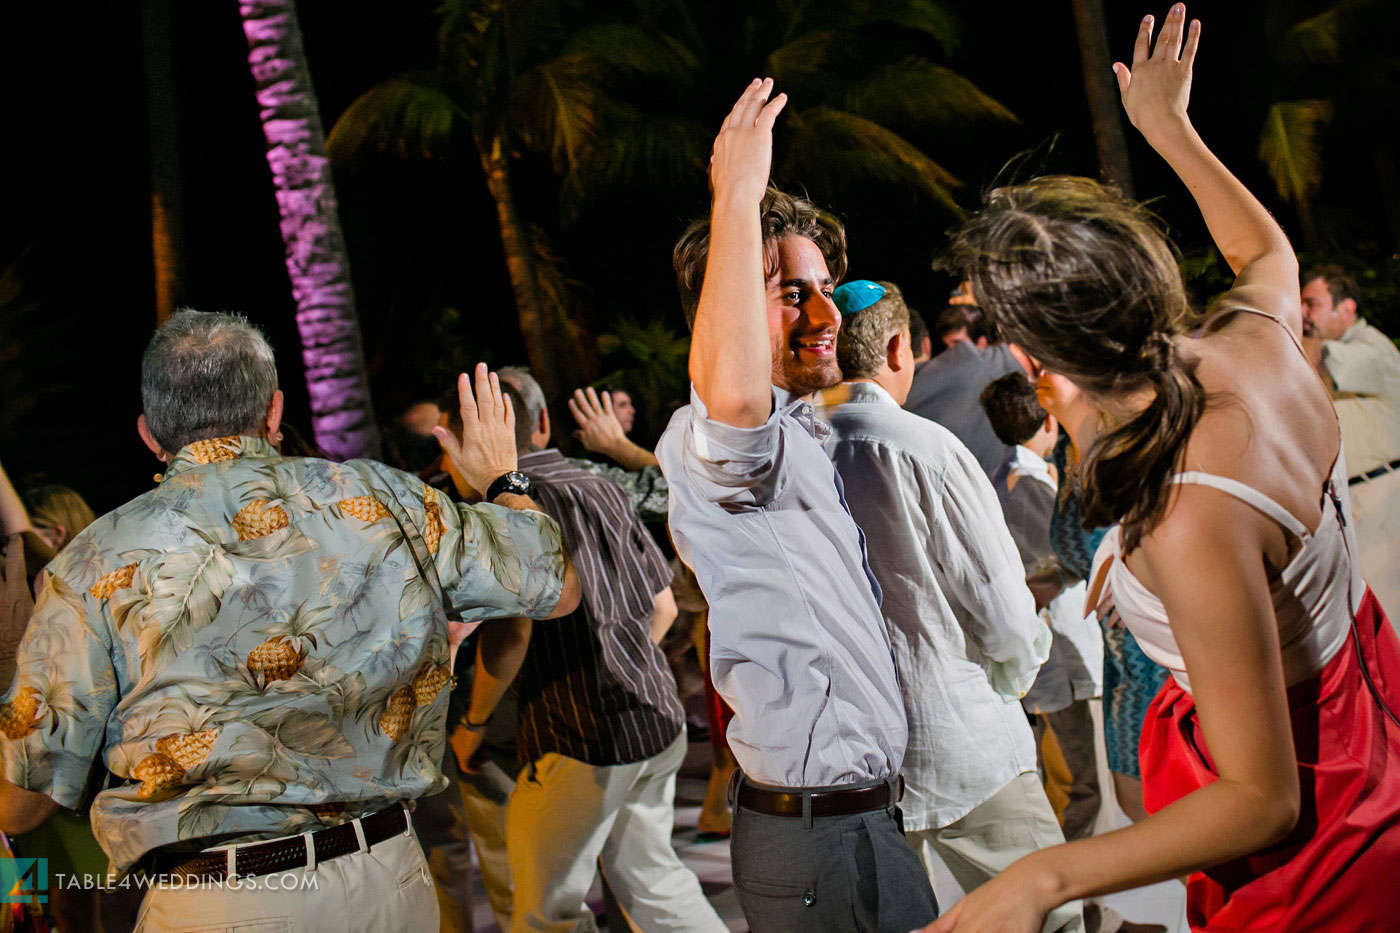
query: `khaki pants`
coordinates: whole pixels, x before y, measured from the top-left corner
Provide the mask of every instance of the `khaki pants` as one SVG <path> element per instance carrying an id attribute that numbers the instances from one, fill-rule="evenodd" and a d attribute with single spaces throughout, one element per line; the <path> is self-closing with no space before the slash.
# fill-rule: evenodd
<path id="1" fill-rule="evenodd" d="M 907 832 L 906 838 L 914 848 L 932 880 L 933 870 L 931 855 L 936 854 L 966 893 L 990 880 L 1019 858 L 1040 849 L 1063 843 L 1064 837 L 1036 773 L 1027 772 L 1019 775 L 985 802 L 957 821 L 938 829 Z M 1043 931 L 1077 931 L 1083 929 L 1081 903 L 1076 900 L 1059 907 L 1047 917 Z M 951 908 L 951 898 L 943 898 L 942 902 Z"/>
<path id="2" fill-rule="evenodd" d="M 242 879 L 219 886 L 207 883 L 193 887 L 155 886 L 146 896 L 135 933 L 309 933 L 420 933 L 439 929 L 438 907 L 428 867 L 415 835 L 398 834 L 361 851 L 318 864 L 314 869 L 303 868 Z"/>
<path id="3" fill-rule="evenodd" d="M 1376 478 L 1351 485 L 1349 490 L 1362 574 L 1386 613 L 1392 625 L 1400 632 L 1400 471 L 1393 471 Z"/>
<path id="4" fill-rule="evenodd" d="M 682 864 L 673 847 L 675 777 L 687 750 L 684 730 L 670 746 L 656 757 L 621 766 L 597 767 L 557 754 L 547 754 L 523 770 L 509 801 L 507 820 L 508 854 L 516 892 L 512 931 L 551 931 L 555 933 L 594 933 L 598 927 L 584 900 L 600 865 L 625 916 L 615 919 L 645 933 L 672 931 L 724 933 L 726 928 L 704 896 L 697 877 Z"/>

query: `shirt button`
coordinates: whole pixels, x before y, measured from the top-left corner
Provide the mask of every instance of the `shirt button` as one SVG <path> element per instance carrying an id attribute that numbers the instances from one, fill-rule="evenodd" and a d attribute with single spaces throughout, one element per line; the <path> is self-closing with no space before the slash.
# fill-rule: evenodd
<path id="1" fill-rule="evenodd" d="M 803 902 L 805 906 L 810 907 L 814 905 L 816 900 L 815 893 L 809 889 L 803 896 Z"/>

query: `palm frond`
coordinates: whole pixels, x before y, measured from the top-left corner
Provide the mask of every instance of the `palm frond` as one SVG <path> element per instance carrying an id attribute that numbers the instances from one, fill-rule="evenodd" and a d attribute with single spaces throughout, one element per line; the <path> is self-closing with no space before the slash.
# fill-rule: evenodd
<path id="1" fill-rule="evenodd" d="M 1281 49 L 1284 59 L 1295 62 L 1300 61 L 1334 63 L 1340 60 L 1341 30 L 1341 20 L 1339 8 L 1335 7 L 1296 23 L 1283 36 Z"/>
<path id="2" fill-rule="evenodd" d="M 1259 144 L 1259 156 L 1282 198 L 1294 205 L 1304 204 L 1315 194 L 1322 181 L 1322 166 L 1320 136 L 1321 127 L 1332 118 L 1333 104 L 1326 99 L 1279 101 L 1269 109 Z"/>
<path id="3" fill-rule="evenodd" d="M 976 124 L 995 122 L 1016 123 L 1018 119 L 1009 109 L 977 87 L 971 80 L 953 70 L 926 60 L 918 58 L 886 66 L 847 91 L 845 109 L 885 125 L 944 127 L 971 123 Z"/>
<path id="4" fill-rule="evenodd" d="M 591 57 L 624 75 L 646 75 L 680 81 L 690 75 L 698 65 L 695 55 L 681 43 L 663 34 L 654 34 L 635 24 L 623 23 L 607 23 L 584 28 L 572 35 L 565 48 L 565 53 Z"/>
<path id="5" fill-rule="evenodd" d="M 901 0 L 895 3 L 884 0 L 875 0 L 862 5 L 865 9 L 859 12 L 864 24 L 886 23 L 933 39 L 940 45 L 945 55 L 951 55 L 959 42 L 959 27 L 956 17 L 942 5 L 931 0 Z"/>
<path id="6" fill-rule="evenodd" d="M 763 73 L 774 78 L 777 86 L 790 91 L 795 88 L 802 88 L 823 77 L 825 72 L 836 60 L 843 44 L 850 40 L 835 30 L 817 30 L 800 35 L 771 52 L 764 62 Z"/>
<path id="7" fill-rule="evenodd" d="M 571 52 L 539 65 L 519 77 L 513 90 L 514 105 L 511 109 L 510 119 L 513 132 L 527 148 L 550 158 L 554 171 L 569 178 L 594 155 L 603 138 L 601 110 L 608 97 L 603 86 L 604 68 L 596 58 Z"/>
<path id="8" fill-rule="evenodd" d="M 789 122 L 793 131 L 785 146 L 779 174 L 784 178 L 802 182 L 823 191 L 841 190 L 854 183 L 867 182 L 882 186 L 917 191 L 960 219 L 965 213 L 948 190 L 961 184 L 958 179 L 897 133 L 862 116 L 826 107 L 819 107 L 794 114 Z"/>
<path id="9" fill-rule="evenodd" d="M 470 123 L 471 115 L 455 101 L 447 91 L 420 78 L 400 76 L 377 85 L 352 102 L 336 121 L 327 137 L 327 151 L 334 163 L 350 162 L 366 148 L 394 152 L 401 157 L 444 158 L 452 155 L 452 135 L 458 123 Z"/>
<path id="10" fill-rule="evenodd" d="M 581 183 L 565 186 L 561 192 L 561 221 L 567 225 L 576 222 L 586 206 L 605 196 L 619 185 L 644 183 L 672 191 L 702 184 L 706 171 L 705 158 L 711 130 L 696 119 L 686 114 L 648 115 L 631 109 L 611 108 L 607 123 L 609 131 L 587 164 L 580 166 L 577 177 Z"/>

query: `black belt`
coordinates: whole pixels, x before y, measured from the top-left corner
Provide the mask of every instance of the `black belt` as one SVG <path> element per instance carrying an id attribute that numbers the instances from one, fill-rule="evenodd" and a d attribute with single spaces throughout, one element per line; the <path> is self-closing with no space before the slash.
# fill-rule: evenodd
<path id="1" fill-rule="evenodd" d="M 1396 459 L 1389 462 L 1367 472 L 1350 477 L 1348 481 L 1349 486 L 1368 481 L 1379 477 L 1385 474 L 1393 471 L 1400 470 L 1400 459 Z"/>
<path id="2" fill-rule="evenodd" d="M 736 799 L 739 806 L 764 815 L 799 818 L 806 816 L 813 818 L 850 815 L 893 807 L 902 797 L 904 785 L 902 776 L 894 781 L 852 788 L 800 789 L 786 789 L 757 785 L 740 776 Z M 804 799 L 809 802 L 809 810 L 804 814 Z"/>
<path id="3" fill-rule="evenodd" d="M 234 877 L 256 876 L 297 869 L 309 865 L 305 836 L 295 836 L 264 842 L 241 845 L 231 848 Z M 204 881 L 221 881 L 229 878 L 230 849 L 190 854 L 157 855 L 151 871 L 157 875 L 174 875 Z M 353 820 L 344 824 L 316 831 L 310 834 L 317 864 L 359 851 L 361 847 Z M 406 809 L 397 804 L 359 820 L 364 836 L 364 849 L 408 830 L 409 821 Z"/>

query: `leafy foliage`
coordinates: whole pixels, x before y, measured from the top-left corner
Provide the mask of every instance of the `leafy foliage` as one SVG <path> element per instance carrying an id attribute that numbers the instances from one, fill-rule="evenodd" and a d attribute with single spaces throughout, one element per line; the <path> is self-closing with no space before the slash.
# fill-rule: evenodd
<path id="1" fill-rule="evenodd" d="M 1259 154 L 1281 196 L 1296 206 L 1308 202 L 1317 191 L 1322 181 L 1321 129 L 1333 116 L 1333 107 L 1329 100 L 1278 101 L 1270 108 L 1260 140 Z"/>

